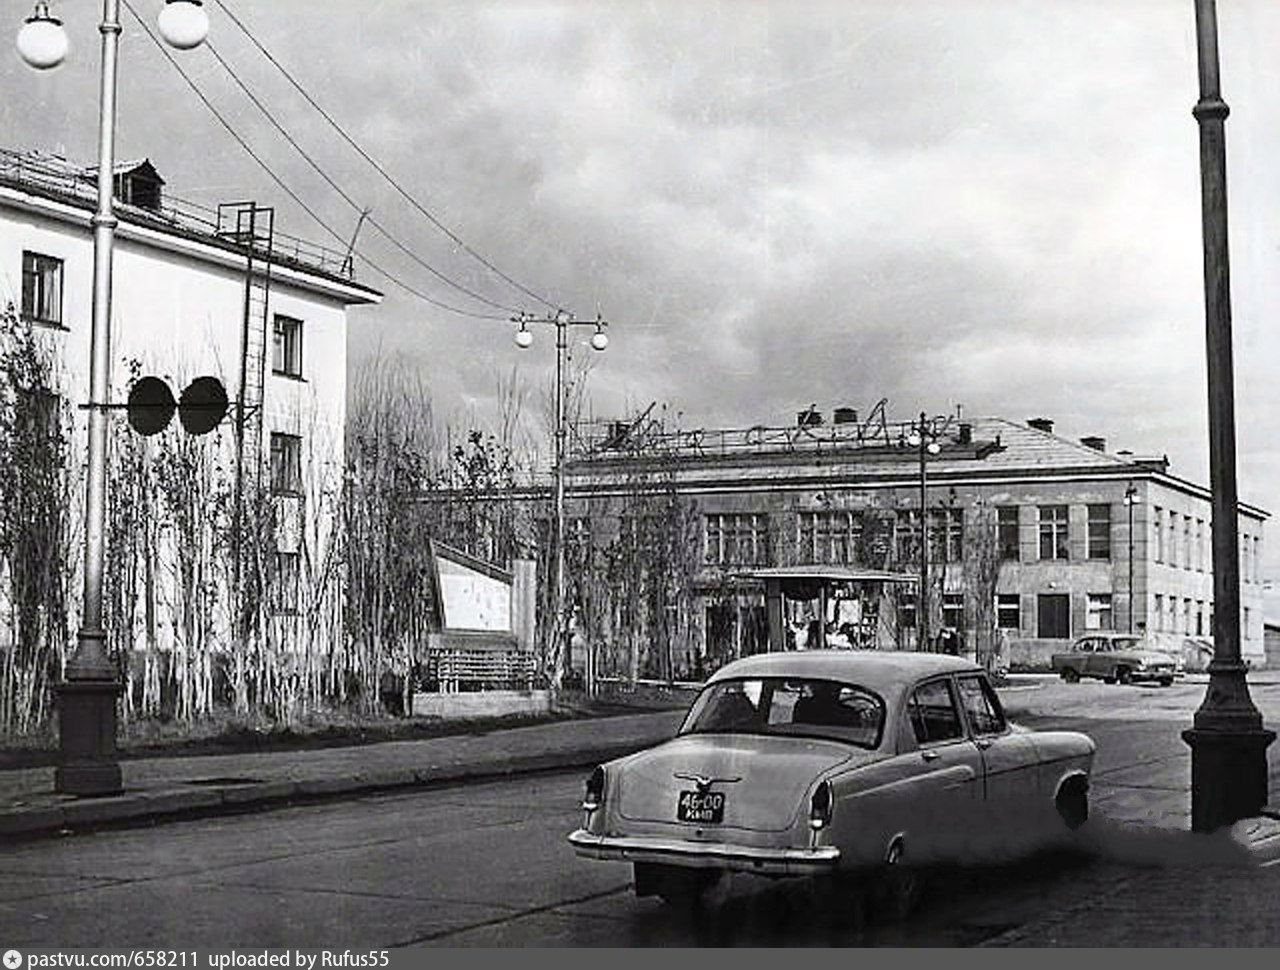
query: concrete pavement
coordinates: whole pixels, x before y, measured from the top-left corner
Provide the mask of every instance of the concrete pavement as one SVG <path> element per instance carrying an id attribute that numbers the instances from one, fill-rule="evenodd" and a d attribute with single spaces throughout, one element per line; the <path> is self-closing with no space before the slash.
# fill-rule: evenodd
<path id="1" fill-rule="evenodd" d="M 1129 759 L 1117 759 L 1106 744 L 1100 747 L 1092 789 L 1093 817 L 1082 834 L 1082 847 L 1117 873 L 1106 889 L 1068 912 L 1039 916 L 987 942 L 993 945 L 1280 945 L 1280 926 L 1272 916 L 1280 878 L 1280 821 L 1268 818 L 1251 819 L 1213 837 L 1189 833 L 1189 755 L 1177 732 L 1182 711 L 1170 711 L 1170 720 L 1110 725 L 1137 742 Z M 316 750 L 129 760 L 122 762 L 126 791 L 118 797 L 81 799 L 53 793 L 53 768 L 0 771 L 0 839 L 123 824 L 144 824 L 179 817 L 268 808 L 288 802 L 442 784 L 592 764 L 655 744 L 673 734 L 682 713 L 662 711 L 558 722 L 476 734 Z M 1002 692 L 1011 711 L 1032 723 L 1053 721 L 1045 707 L 1062 707 L 1028 680 Z M 1088 729 L 1089 722 L 1073 710 L 1061 726 Z M 1087 707 L 1091 695 L 1078 691 L 1070 697 Z M 1173 704 L 1176 695 L 1163 694 L 1161 704 Z"/>

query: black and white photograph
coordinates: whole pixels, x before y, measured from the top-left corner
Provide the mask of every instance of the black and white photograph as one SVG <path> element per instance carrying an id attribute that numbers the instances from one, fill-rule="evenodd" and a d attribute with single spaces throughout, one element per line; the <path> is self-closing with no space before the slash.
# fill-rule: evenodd
<path id="1" fill-rule="evenodd" d="M 1280 490 L 1280 3 L 1252 0 L 0 0 L 0 339 L 0 947 L 5 968 L 421 967 L 426 948 L 1108 948 L 1280 946 L 1280 746 L 1280 547 L 1271 542 Z"/>

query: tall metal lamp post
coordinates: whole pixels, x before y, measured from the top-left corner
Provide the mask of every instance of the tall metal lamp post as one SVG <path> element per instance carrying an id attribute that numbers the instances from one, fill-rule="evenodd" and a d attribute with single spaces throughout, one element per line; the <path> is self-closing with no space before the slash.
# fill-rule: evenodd
<path id="1" fill-rule="evenodd" d="M 1135 606 L 1136 600 L 1134 586 L 1135 571 L 1134 566 L 1134 508 L 1141 501 L 1138 489 L 1133 483 L 1129 483 L 1124 494 L 1124 501 L 1127 511 L 1127 553 L 1128 575 L 1128 618 L 1127 631 L 1133 634 L 1135 626 Z"/>
<path id="2" fill-rule="evenodd" d="M 1199 125 L 1204 264 L 1212 536 L 1214 579 L 1214 656 L 1208 668 L 1210 679 L 1203 703 L 1194 714 L 1193 726 L 1181 735 L 1192 751 L 1192 830 L 1207 832 L 1257 814 L 1267 800 L 1268 784 L 1266 750 L 1276 734 L 1263 728 L 1261 715 L 1250 698 L 1240 647 L 1240 600 L 1238 544 L 1238 514 L 1226 183 L 1225 122 L 1229 109 L 1221 97 L 1215 0 L 1195 0 L 1200 96 L 1193 113 Z"/>
<path id="3" fill-rule="evenodd" d="M 107 435 L 110 382 L 110 336 L 114 231 L 117 223 L 113 207 L 114 153 L 117 66 L 119 39 L 119 0 L 102 0 L 97 208 L 92 220 L 94 231 L 94 262 L 90 344 L 86 505 L 82 618 L 76 646 L 58 688 L 60 758 L 54 781 L 57 792 L 76 795 L 109 795 L 123 790 L 116 748 L 117 702 L 123 688 L 117 666 L 108 653 L 102 619 L 105 536 Z M 39 70 L 54 68 L 63 61 L 69 46 L 61 21 L 50 14 L 47 3 L 39 1 L 17 36 L 17 47 L 25 63 Z M 188 50 L 201 44 L 208 33 L 208 20 L 200 0 L 167 0 L 157 25 L 168 44 Z"/>
<path id="4" fill-rule="evenodd" d="M 568 609 L 566 601 L 565 556 L 565 507 L 564 465 L 566 456 L 567 414 L 565 367 L 568 356 L 568 331 L 570 327 L 593 327 L 595 331 L 590 340 L 590 347 L 600 353 L 608 347 L 609 339 L 605 331 L 609 323 L 599 318 L 592 320 L 578 320 L 566 311 L 561 310 L 542 319 L 524 313 L 512 319 L 520 325 L 514 337 L 518 348 L 526 349 L 534 343 L 529 324 L 544 324 L 556 327 L 556 367 L 554 397 L 555 414 L 554 419 L 554 547 L 555 551 L 554 582 L 555 622 L 554 641 L 561 646 L 561 677 L 572 671 L 571 641 L 568 626 Z"/>
<path id="5" fill-rule="evenodd" d="M 936 440 L 929 440 L 935 437 L 927 422 L 926 413 L 921 411 L 917 424 L 907 439 L 909 445 L 918 449 L 920 506 L 920 543 L 919 560 L 920 574 L 917 595 L 917 650 L 929 650 L 928 588 L 929 556 L 927 490 L 927 458 L 940 453 L 940 447 Z"/>

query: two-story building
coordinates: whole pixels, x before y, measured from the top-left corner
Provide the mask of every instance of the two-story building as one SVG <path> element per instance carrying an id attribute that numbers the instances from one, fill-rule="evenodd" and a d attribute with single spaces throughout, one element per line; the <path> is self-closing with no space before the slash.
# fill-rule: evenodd
<path id="1" fill-rule="evenodd" d="M 597 544 L 610 532 L 609 519 L 626 519 L 629 497 L 642 493 L 678 496 L 692 520 L 692 613 L 684 627 L 687 641 L 666 649 L 677 658 L 690 654 L 705 668 L 765 648 L 764 593 L 748 574 L 756 567 L 844 563 L 919 575 L 919 533 L 922 476 L 929 513 L 930 632 L 951 626 L 972 646 L 983 616 L 990 618 L 1013 666 L 1044 668 L 1050 654 L 1088 629 L 1145 630 L 1162 634 L 1211 636 L 1213 605 L 1210 494 L 1206 488 L 1173 474 L 1166 459 L 1109 452 L 1102 436 L 1063 437 L 1046 418 L 1020 423 L 1000 418 L 935 419 L 925 426 L 933 448 L 920 448 L 913 422 L 860 422 L 853 409 L 840 408 L 829 425 L 809 411 L 792 427 L 666 432 L 616 422 L 569 464 L 570 516 L 585 521 Z M 1252 663 L 1264 663 L 1261 570 L 1265 510 L 1241 503 L 1239 510 L 1242 652 Z M 899 646 L 914 647 L 917 601 L 914 587 L 904 584 L 899 595 Z M 976 560 L 990 558 L 987 588 L 974 581 Z M 989 595 L 996 601 L 981 610 L 974 598 Z"/>
<path id="2" fill-rule="evenodd" d="M 116 212 L 111 333 L 111 404 L 123 405 L 135 374 L 160 376 L 177 396 L 195 377 L 212 376 L 222 384 L 232 405 L 213 435 L 224 447 L 215 469 L 221 476 L 234 475 L 242 493 L 246 479 L 274 496 L 277 531 L 268 568 L 275 578 L 274 610 L 283 616 L 300 612 L 296 588 L 305 563 L 307 537 L 323 545 L 336 505 L 316 500 L 321 487 L 341 493 L 346 403 L 348 309 L 379 302 L 381 294 L 355 279 L 350 255 L 319 248 L 278 231 L 271 208 L 243 202 L 210 210 L 168 196 L 163 179 L 148 160 L 118 164 L 115 177 Z M 0 299 L 33 327 L 58 362 L 58 392 L 77 417 L 78 431 L 71 438 L 73 463 L 83 454 L 94 262 L 92 219 L 96 201 L 96 171 L 41 153 L 0 151 Z M 152 638 L 170 644 L 181 626 L 164 612 L 184 609 L 182 598 L 165 585 L 176 583 L 172 570 L 158 567 L 147 576 L 148 605 L 137 612 Z M 192 502 L 212 493 L 191 481 Z M 123 427 L 124 411 L 112 411 L 114 428 Z"/>

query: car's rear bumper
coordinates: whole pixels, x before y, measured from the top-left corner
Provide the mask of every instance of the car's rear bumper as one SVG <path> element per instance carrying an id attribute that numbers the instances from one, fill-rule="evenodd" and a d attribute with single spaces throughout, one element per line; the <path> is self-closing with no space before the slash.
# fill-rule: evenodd
<path id="1" fill-rule="evenodd" d="M 595 835 L 579 828 L 567 837 L 577 854 L 586 858 L 620 861 L 670 864 L 693 868 L 723 869 L 769 875 L 809 875 L 830 872 L 839 865 L 840 850 L 832 845 L 809 848 L 767 848 L 720 842 L 716 843 L 696 842 L 654 837 L 624 837 Z"/>

